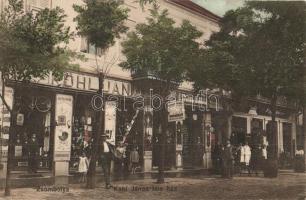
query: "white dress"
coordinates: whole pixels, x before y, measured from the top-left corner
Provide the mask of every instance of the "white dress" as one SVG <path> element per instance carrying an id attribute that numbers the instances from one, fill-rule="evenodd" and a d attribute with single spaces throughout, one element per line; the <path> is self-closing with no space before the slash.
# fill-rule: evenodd
<path id="1" fill-rule="evenodd" d="M 241 147 L 241 151 L 240 162 L 245 163 L 247 164 L 245 165 L 249 165 L 250 160 L 251 156 L 251 150 L 249 146 L 247 145 L 243 145 L 245 146 Z"/>
<path id="2" fill-rule="evenodd" d="M 88 171 L 88 162 L 89 164 L 87 157 L 79 157 L 79 161 L 78 172 L 83 173 Z"/>

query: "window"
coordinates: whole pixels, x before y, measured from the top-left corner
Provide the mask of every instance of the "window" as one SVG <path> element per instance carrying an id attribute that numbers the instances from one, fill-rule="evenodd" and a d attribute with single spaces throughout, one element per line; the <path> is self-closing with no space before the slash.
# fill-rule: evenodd
<path id="1" fill-rule="evenodd" d="M 51 5 L 51 0 L 28 0 L 27 3 L 27 9 L 30 10 L 40 10 L 45 8 L 49 8 L 51 7 L 50 3 Z"/>
<path id="2" fill-rule="evenodd" d="M 82 37 L 81 40 L 81 47 L 80 51 L 86 53 L 93 54 L 94 56 L 95 52 L 95 45 L 89 43 L 85 37 Z M 97 55 L 100 56 L 102 55 L 102 50 L 103 49 L 99 48 L 97 50 Z"/>

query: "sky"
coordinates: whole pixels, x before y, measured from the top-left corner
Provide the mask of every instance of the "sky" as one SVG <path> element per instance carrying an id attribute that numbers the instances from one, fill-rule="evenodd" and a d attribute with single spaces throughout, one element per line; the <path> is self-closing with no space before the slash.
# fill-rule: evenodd
<path id="1" fill-rule="evenodd" d="M 198 4 L 217 15 L 222 16 L 226 13 L 225 12 L 231 9 L 233 9 L 238 8 L 238 7 L 243 5 L 244 0 L 191 0 L 194 2 Z"/>

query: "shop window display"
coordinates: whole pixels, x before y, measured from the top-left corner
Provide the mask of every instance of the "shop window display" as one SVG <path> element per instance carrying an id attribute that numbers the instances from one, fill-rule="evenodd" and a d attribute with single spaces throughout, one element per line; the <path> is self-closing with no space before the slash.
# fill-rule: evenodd
<path id="1" fill-rule="evenodd" d="M 90 157 L 92 146 L 91 148 L 92 143 L 93 121 L 94 112 L 90 105 L 90 98 L 82 97 L 77 96 L 75 99 L 74 114 L 73 118 L 72 131 L 72 144 L 71 149 L 70 170 L 75 172 L 78 168 L 78 159 L 83 152 L 85 152 L 86 156 L 86 157 Z"/>
<path id="2" fill-rule="evenodd" d="M 25 93 L 16 93 L 16 100 L 15 105 L 18 111 L 16 122 L 14 140 L 14 170 L 27 170 L 33 172 L 37 172 L 37 170 L 50 170 L 52 166 L 52 154 L 51 147 L 52 143 L 51 138 L 51 127 L 52 109 L 54 105 L 53 96 L 47 93 L 40 92 L 39 95 L 33 91 Z M 31 139 L 35 137 L 36 149 L 32 146 Z M 32 162 L 34 159 L 35 163 Z M 35 158 L 32 156 L 35 155 Z"/>

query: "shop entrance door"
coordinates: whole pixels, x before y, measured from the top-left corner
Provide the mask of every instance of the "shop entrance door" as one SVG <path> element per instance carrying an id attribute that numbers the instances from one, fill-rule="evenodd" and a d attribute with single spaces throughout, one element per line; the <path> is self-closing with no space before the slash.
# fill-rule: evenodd
<path id="1" fill-rule="evenodd" d="M 292 132 L 292 125 L 289 123 L 283 123 L 283 146 L 284 154 L 290 157 L 294 156 L 293 155 L 292 140 L 291 134 Z"/>
<path id="2" fill-rule="evenodd" d="M 175 122 L 169 122 L 168 125 L 168 130 L 166 136 L 166 140 L 165 157 L 165 168 L 168 170 L 174 167 L 175 165 L 175 124 L 176 126 Z"/>

